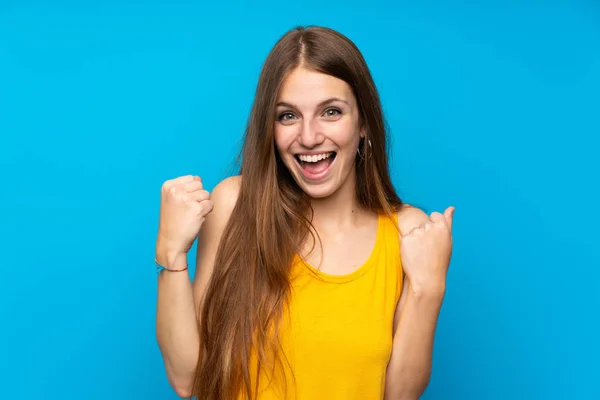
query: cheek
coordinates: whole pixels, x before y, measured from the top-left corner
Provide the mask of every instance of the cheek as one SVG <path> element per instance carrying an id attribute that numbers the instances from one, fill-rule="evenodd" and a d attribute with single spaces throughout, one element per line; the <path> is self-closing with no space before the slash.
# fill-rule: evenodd
<path id="1" fill-rule="evenodd" d="M 357 129 L 355 124 L 351 121 L 344 122 L 340 121 L 339 123 L 331 126 L 327 135 L 343 150 L 356 148 L 360 138 L 359 130 Z"/>
<path id="2" fill-rule="evenodd" d="M 286 126 L 276 125 L 274 131 L 274 138 L 276 147 L 282 157 L 285 158 L 288 150 L 292 144 L 294 140 L 295 134 L 291 126 Z"/>

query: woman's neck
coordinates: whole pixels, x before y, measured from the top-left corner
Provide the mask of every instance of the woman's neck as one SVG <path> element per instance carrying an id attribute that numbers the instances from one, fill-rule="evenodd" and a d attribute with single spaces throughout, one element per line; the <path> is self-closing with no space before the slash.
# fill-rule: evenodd
<path id="1" fill-rule="evenodd" d="M 360 223 L 367 210 L 364 209 L 359 203 L 356 194 L 356 186 L 355 179 L 349 178 L 336 192 L 326 198 L 312 199 L 311 204 L 314 212 L 312 222 L 315 228 L 323 227 L 328 230 L 335 229 L 344 229 Z"/>

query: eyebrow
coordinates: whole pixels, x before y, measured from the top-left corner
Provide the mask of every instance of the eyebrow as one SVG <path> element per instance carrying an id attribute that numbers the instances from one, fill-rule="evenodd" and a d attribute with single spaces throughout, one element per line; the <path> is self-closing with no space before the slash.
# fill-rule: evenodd
<path id="1" fill-rule="evenodd" d="M 337 97 L 333 97 L 322 101 L 317 105 L 317 109 L 326 105 L 337 101 L 342 102 L 350 106 L 349 102 L 343 99 Z M 289 103 L 285 102 L 278 102 L 276 106 L 278 107 L 283 106 L 283 107 L 296 108 L 298 108 Z"/>

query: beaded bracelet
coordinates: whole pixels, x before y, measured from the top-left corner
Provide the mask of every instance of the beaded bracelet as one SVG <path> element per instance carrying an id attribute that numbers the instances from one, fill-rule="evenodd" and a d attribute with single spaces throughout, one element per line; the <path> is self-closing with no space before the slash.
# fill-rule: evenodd
<path id="1" fill-rule="evenodd" d="M 186 264 L 185 268 L 176 270 L 174 269 L 170 269 L 160 264 L 155 258 L 154 260 L 156 265 L 156 269 L 157 275 L 160 274 L 161 271 L 165 270 L 171 272 L 180 272 L 185 271 L 188 269 L 188 265 Z"/>

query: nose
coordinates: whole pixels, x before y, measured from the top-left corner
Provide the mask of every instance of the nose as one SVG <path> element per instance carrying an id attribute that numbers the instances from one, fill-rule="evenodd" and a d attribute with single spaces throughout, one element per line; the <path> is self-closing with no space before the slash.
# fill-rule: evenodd
<path id="1" fill-rule="evenodd" d="M 312 120 L 306 120 L 302 126 L 302 130 L 300 134 L 299 141 L 302 146 L 308 148 L 313 148 L 323 143 L 325 137 L 321 131 L 319 125 L 316 121 Z"/>

